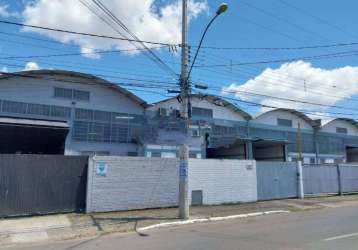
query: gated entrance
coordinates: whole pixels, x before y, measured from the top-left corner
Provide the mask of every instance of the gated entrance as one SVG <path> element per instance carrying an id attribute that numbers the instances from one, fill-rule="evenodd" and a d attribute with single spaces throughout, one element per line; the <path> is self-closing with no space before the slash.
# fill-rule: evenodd
<path id="1" fill-rule="evenodd" d="M 267 162 L 257 161 L 257 170 L 258 200 L 270 200 L 275 199 L 294 198 L 298 196 L 297 164 L 292 162 Z"/>
<path id="2" fill-rule="evenodd" d="M 335 193 L 339 193 L 339 178 L 338 174 L 339 174 L 337 165 L 304 165 L 303 168 L 304 194 L 312 194 Z"/>
<path id="3" fill-rule="evenodd" d="M 5 217 L 27 215 L 56 213 L 63 212 L 81 211 L 85 209 L 87 169 L 88 157 L 84 156 L 38 155 L 0 155 L 0 217 Z"/>

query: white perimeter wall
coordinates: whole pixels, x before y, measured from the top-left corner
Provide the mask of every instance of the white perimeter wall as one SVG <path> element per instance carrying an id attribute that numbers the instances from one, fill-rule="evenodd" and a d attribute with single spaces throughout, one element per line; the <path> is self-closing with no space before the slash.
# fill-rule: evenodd
<path id="1" fill-rule="evenodd" d="M 205 159 L 190 159 L 189 166 L 189 199 L 191 202 L 191 194 L 193 190 L 202 190 L 203 196 L 203 204 L 219 204 L 226 203 L 249 202 L 257 201 L 257 188 L 256 165 L 255 161 L 241 160 L 227 160 Z"/>
<path id="2" fill-rule="evenodd" d="M 149 158 L 137 157 L 125 157 L 97 156 L 89 160 L 87 194 L 87 212 L 100 212 L 111 211 L 130 210 L 159 207 L 168 207 L 177 205 L 178 195 L 178 187 L 179 183 L 178 172 L 179 161 L 175 159 Z M 101 176 L 96 174 L 96 165 L 100 162 L 105 162 L 107 166 L 107 172 L 106 176 Z"/>
<path id="3" fill-rule="evenodd" d="M 87 191 L 87 212 L 101 212 L 177 206 L 178 202 L 179 178 L 178 172 L 179 164 L 179 159 L 173 159 L 131 157 L 95 156 L 89 160 Z M 257 201 L 257 190 L 256 167 L 255 161 L 237 160 L 190 159 L 189 166 L 189 199 L 191 202 L 191 192 L 194 190 L 202 190 L 203 196 L 203 204 L 215 204 L 245 202 Z M 107 171 L 106 176 L 101 176 L 96 173 L 96 169 L 99 162 L 105 162 L 107 166 Z"/>

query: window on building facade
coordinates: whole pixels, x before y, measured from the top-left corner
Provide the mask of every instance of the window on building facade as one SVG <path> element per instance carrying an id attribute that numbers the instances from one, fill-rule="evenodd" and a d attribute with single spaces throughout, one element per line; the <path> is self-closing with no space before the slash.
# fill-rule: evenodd
<path id="1" fill-rule="evenodd" d="M 287 119 L 283 119 L 279 118 L 277 120 L 277 125 L 279 126 L 292 127 L 292 120 Z"/>
<path id="2" fill-rule="evenodd" d="M 49 105 L 29 103 L 17 102 L 12 101 L 0 100 L 0 104 L 1 108 L 0 112 L 12 114 L 22 115 L 29 116 L 37 116 L 51 118 L 51 117 L 62 118 L 70 118 L 71 112 L 71 108 L 67 107 Z"/>
<path id="3" fill-rule="evenodd" d="M 71 109 L 67 107 L 55 106 L 51 106 L 51 112 L 50 116 L 55 117 L 64 117 L 69 118 L 71 115 Z"/>
<path id="4" fill-rule="evenodd" d="M 201 118 L 213 118 L 213 111 L 212 109 L 200 108 L 196 107 L 192 107 L 192 117 Z"/>
<path id="5" fill-rule="evenodd" d="M 2 112 L 13 113 L 22 114 L 26 114 L 27 112 L 27 105 L 25 103 L 9 101 L 3 101 L 2 108 Z"/>
<path id="6" fill-rule="evenodd" d="M 337 127 L 336 128 L 336 133 L 345 134 L 349 133 L 348 132 L 347 128 Z"/>
<path id="7" fill-rule="evenodd" d="M 59 98 L 72 99 L 72 89 L 61 88 L 55 87 L 54 90 L 54 97 Z"/>
<path id="8" fill-rule="evenodd" d="M 41 115 L 46 116 L 50 116 L 50 106 L 46 105 L 36 104 L 29 104 L 28 107 L 27 112 L 28 114 Z"/>
<path id="9" fill-rule="evenodd" d="M 189 158 L 196 158 L 196 153 L 194 152 L 189 152 Z"/>
<path id="10" fill-rule="evenodd" d="M 176 158 L 177 154 L 176 156 L 176 152 L 161 152 L 161 157 L 164 158 Z"/>
<path id="11" fill-rule="evenodd" d="M 55 87 L 54 90 L 54 97 L 57 98 L 62 98 L 70 100 L 85 101 L 89 101 L 90 97 L 90 93 L 89 91 L 85 91 L 73 89 L 63 88 Z"/>
<path id="12" fill-rule="evenodd" d="M 161 152 L 151 152 L 151 157 L 154 158 L 160 158 L 161 156 Z"/>
<path id="13" fill-rule="evenodd" d="M 224 126 L 216 125 L 214 126 L 213 127 L 213 134 L 218 135 L 235 135 L 236 133 L 236 128 L 234 127 Z"/>
<path id="14" fill-rule="evenodd" d="M 199 137 L 200 136 L 200 132 L 199 128 L 191 128 L 191 133 L 192 137 Z"/>
<path id="15" fill-rule="evenodd" d="M 83 101 L 89 101 L 90 97 L 90 92 L 86 91 L 78 90 L 73 90 L 73 98 L 74 100 Z"/>
<path id="16" fill-rule="evenodd" d="M 73 132 L 73 139 L 79 141 L 95 142 L 114 143 L 128 143 L 132 142 L 138 123 L 134 120 L 134 116 L 127 114 L 122 114 L 110 112 L 94 110 L 84 109 L 75 109 L 75 118 Z M 127 117 L 133 117 L 133 119 L 114 119 L 118 116 Z"/>

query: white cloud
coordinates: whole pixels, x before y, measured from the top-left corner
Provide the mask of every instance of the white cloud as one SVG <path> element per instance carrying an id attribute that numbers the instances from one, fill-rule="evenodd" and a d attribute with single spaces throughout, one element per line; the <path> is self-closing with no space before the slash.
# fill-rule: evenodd
<path id="1" fill-rule="evenodd" d="M 104 4 L 119 18 L 124 22 L 129 29 L 141 39 L 144 40 L 168 43 L 179 43 L 181 31 L 180 25 L 181 21 L 181 1 L 175 0 L 167 4 L 155 5 L 156 0 L 107 0 Z M 26 6 L 22 14 L 25 24 L 45 26 L 82 32 L 100 34 L 110 36 L 120 36 L 78 1 L 68 0 L 35 0 L 29 2 Z M 25 28 L 24 31 L 38 32 L 64 43 L 73 43 L 79 45 L 83 52 L 89 52 L 96 49 L 131 49 L 134 47 L 130 43 L 117 40 L 95 38 L 48 31 Z M 208 10 L 208 3 L 204 0 L 189 0 L 189 19 L 195 18 L 200 14 Z"/>
<path id="2" fill-rule="evenodd" d="M 18 12 L 12 12 L 8 10 L 9 6 L 7 5 L 0 5 L 0 17 L 6 18 L 13 17 L 18 17 L 20 16 Z"/>
<path id="3" fill-rule="evenodd" d="M 40 68 L 40 66 L 35 62 L 29 62 L 27 63 L 26 64 L 24 70 L 26 71 L 35 70 L 39 70 Z"/>
<path id="4" fill-rule="evenodd" d="M 358 67 L 347 66 L 333 69 L 325 69 L 313 67 L 310 63 L 302 61 L 295 61 L 297 62 L 286 63 L 275 69 L 269 68 L 265 69 L 261 74 L 254 78 L 249 80 L 241 85 L 234 83 L 223 88 L 223 93 L 234 92 L 236 97 L 245 100 L 256 102 L 265 105 L 283 108 L 289 108 L 301 110 L 312 110 L 316 112 L 318 116 L 327 112 L 328 107 L 319 106 L 297 102 L 293 102 L 260 96 L 250 95 L 246 92 L 258 93 L 264 95 L 297 100 L 305 102 L 318 103 L 331 106 L 344 99 L 352 96 L 358 93 Z M 340 110 L 344 113 L 353 113 L 348 110 Z M 262 108 L 263 111 L 268 108 Z"/>

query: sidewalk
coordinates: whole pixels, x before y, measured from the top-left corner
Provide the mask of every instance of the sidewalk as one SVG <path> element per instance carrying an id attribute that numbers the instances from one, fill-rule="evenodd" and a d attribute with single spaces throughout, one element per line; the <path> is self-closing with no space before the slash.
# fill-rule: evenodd
<path id="1" fill-rule="evenodd" d="M 64 240 L 85 237 L 92 237 L 115 232 L 122 232 L 120 233 L 135 231 L 140 228 L 160 223 L 179 221 L 177 217 L 177 208 L 166 208 L 164 209 L 151 209 L 134 211 L 101 213 L 89 214 L 69 214 L 42 216 L 24 218 L 0 220 L 0 245 L 7 245 L 32 242 L 48 240 Z M 358 204 L 358 195 L 307 198 L 304 200 L 292 199 L 228 205 L 209 206 L 191 207 L 191 219 L 196 219 L 227 216 L 241 214 L 281 210 L 287 210 L 293 212 L 315 209 L 332 208 Z"/>

